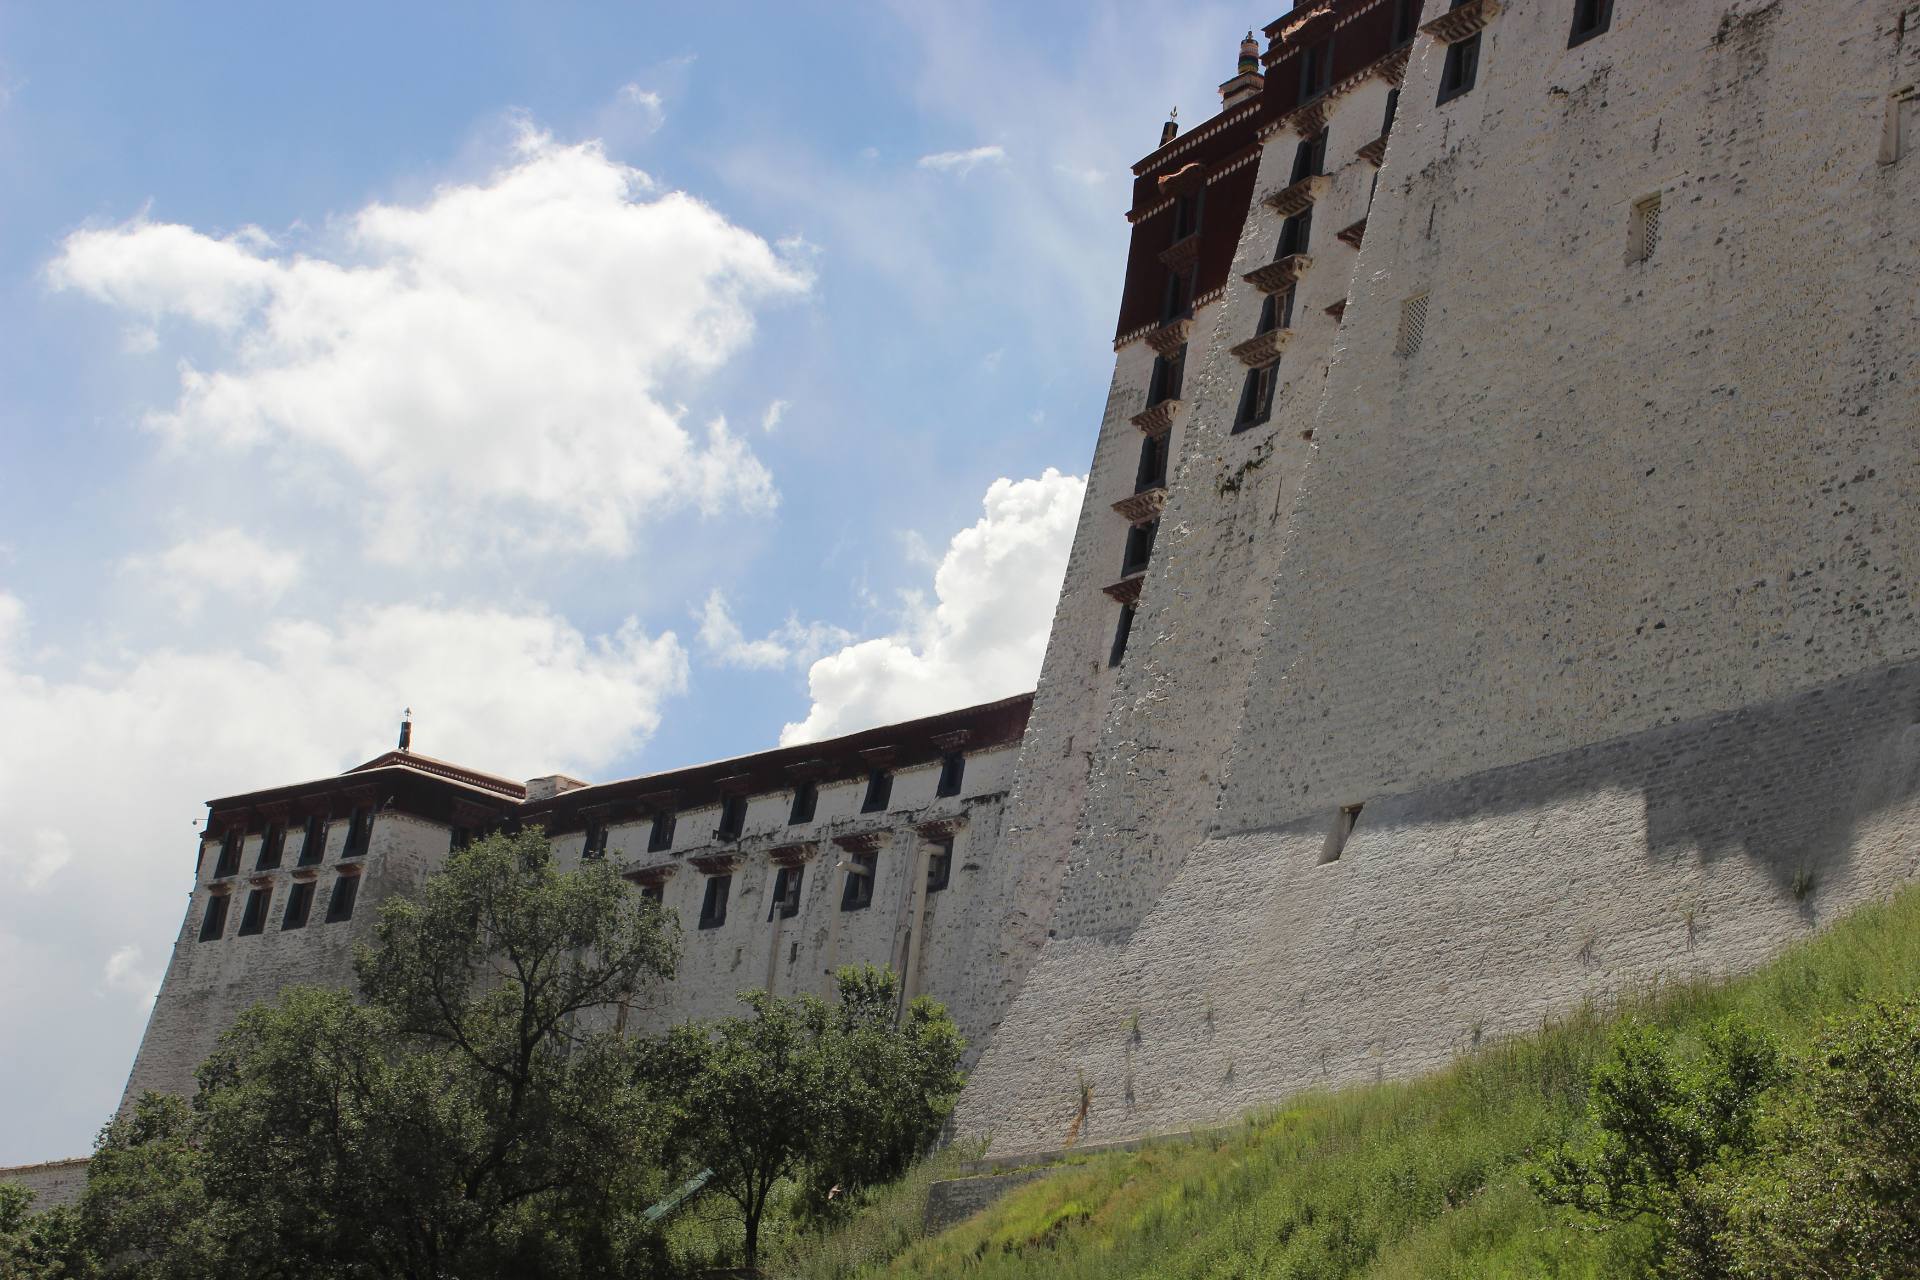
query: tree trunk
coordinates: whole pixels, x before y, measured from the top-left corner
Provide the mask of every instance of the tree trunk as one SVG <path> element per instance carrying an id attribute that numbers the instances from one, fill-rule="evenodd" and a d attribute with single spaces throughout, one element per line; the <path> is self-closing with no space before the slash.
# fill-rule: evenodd
<path id="1" fill-rule="evenodd" d="M 744 1245 L 743 1249 L 745 1268 L 749 1275 L 758 1275 L 757 1258 L 757 1238 L 760 1215 L 757 1211 L 746 1215 L 744 1222 Z"/>

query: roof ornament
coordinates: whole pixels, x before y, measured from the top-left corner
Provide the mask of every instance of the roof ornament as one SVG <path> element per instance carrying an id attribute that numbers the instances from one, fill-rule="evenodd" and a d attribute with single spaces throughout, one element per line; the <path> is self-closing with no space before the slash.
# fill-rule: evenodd
<path id="1" fill-rule="evenodd" d="M 1169 109 L 1168 120 L 1163 124 L 1159 145 L 1163 147 L 1170 143 L 1178 133 L 1177 114 L 1177 105 Z"/>
<path id="2" fill-rule="evenodd" d="M 1259 45 L 1250 29 L 1241 43 L 1237 72 L 1242 75 L 1256 73 L 1259 69 Z"/>
<path id="3" fill-rule="evenodd" d="M 410 751 L 412 730 L 411 717 L 411 710 L 409 706 L 403 712 L 403 718 L 400 726 L 397 749 L 402 752 Z"/>

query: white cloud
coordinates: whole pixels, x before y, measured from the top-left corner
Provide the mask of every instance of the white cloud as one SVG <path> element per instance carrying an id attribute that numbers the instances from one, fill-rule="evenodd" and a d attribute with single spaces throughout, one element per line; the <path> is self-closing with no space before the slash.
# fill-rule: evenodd
<path id="1" fill-rule="evenodd" d="M 791 402 L 784 399 L 775 399 L 768 406 L 763 414 L 762 423 L 763 431 L 770 434 L 775 430 L 791 407 Z"/>
<path id="2" fill-rule="evenodd" d="M 1005 161 L 1006 155 L 1004 148 L 998 145 L 984 145 L 969 149 L 936 153 L 921 156 L 917 163 L 920 168 L 943 172 L 949 172 L 964 176 L 983 164 L 998 164 Z"/>
<path id="3" fill-rule="evenodd" d="M 79 1153 L 21 1147 L 48 1133 L 85 1134 L 106 1118 L 118 1098 L 146 1013 L 140 1001 L 170 953 L 192 879 L 197 837 L 193 825 L 206 798 L 335 773 L 391 747 L 401 707 L 411 704 L 421 751 L 518 778 L 561 770 L 591 776 L 655 730 L 663 701 L 685 686 L 686 657 L 673 634 L 650 636 L 630 622 L 609 635 L 590 638 L 550 612 L 485 607 L 348 607 L 326 623 L 270 623 L 257 655 L 220 647 L 160 651 L 55 676 L 27 655 L 25 610 L 18 598 L 0 592 L 0 894 L 0 966 L 22 980 L 0 984 L 0 1042 L 59 1046 L 58 1052 L 0 1054 L 0 1094 L 34 1098 L 46 1111 L 31 1124 L 0 1131 L 0 1164 Z"/>
<path id="4" fill-rule="evenodd" d="M 189 538 L 157 554 L 129 556 L 122 564 L 122 572 L 140 578 L 151 590 L 170 600 L 181 617 L 195 616 L 209 595 L 218 594 L 270 603 L 280 598 L 301 575 L 301 558 L 297 553 L 268 546 L 239 529 L 227 528 Z"/>
<path id="5" fill-rule="evenodd" d="M 622 107 L 641 113 L 650 132 L 657 130 L 664 124 L 665 116 L 662 96 L 657 92 L 645 89 L 636 83 L 629 83 L 622 86 L 616 94 L 616 102 Z"/>
<path id="6" fill-rule="evenodd" d="M 758 305 L 808 289 L 808 267 L 683 192 L 657 193 L 648 175 L 609 158 L 598 143 L 565 144 L 527 128 L 509 162 L 481 181 L 442 186 L 419 205 L 369 204 L 343 224 L 332 257 L 283 252 L 253 228 L 225 237 L 146 219 L 71 233 L 47 271 L 53 287 L 81 291 L 152 327 L 186 320 L 221 339 L 221 357 L 207 368 L 182 359 L 178 402 L 149 416 L 150 425 L 185 446 L 270 447 L 296 468 L 320 461 L 348 473 L 371 554 L 388 561 L 462 560 L 478 551 L 627 553 L 639 523 L 683 509 L 764 511 L 775 501 L 771 478 L 748 448 L 717 425 L 702 440 L 684 426 L 679 396 L 750 341 Z"/>
<path id="7" fill-rule="evenodd" d="M 853 634 L 841 628 L 821 622 L 804 623 L 792 615 L 781 627 L 763 638 L 748 640 L 732 616 L 723 592 L 716 588 L 710 592 L 700 611 L 699 639 L 703 649 L 718 665 L 752 669 L 772 669 L 808 666 L 827 651 L 852 641 Z"/>
<path id="8" fill-rule="evenodd" d="M 909 597 L 905 625 L 896 634 L 853 644 L 814 662 L 808 674 L 812 706 L 805 720 L 785 726 L 782 744 L 817 740 L 894 720 L 929 714 L 1031 689 L 1037 677 L 1084 492 L 1084 480 L 1049 469 L 1037 480 L 996 479 L 984 497 L 982 519 L 953 536 L 934 576 L 934 605 Z"/>

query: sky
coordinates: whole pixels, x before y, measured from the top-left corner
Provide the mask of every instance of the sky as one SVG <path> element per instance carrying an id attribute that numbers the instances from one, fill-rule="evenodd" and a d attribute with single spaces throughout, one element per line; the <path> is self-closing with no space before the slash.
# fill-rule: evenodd
<path id="1" fill-rule="evenodd" d="M 1152 148 L 1169 105 L 1191 123 L 1212 115 L 1242 34 L 1281 9 L 1130 3 L 240 5 L 0 4 L 0 1098 L 0 1165 L 83 1154 L 117 1102 L 187 903 L 206 799 L 338 772 L 391 747 L 403 707 L 413 709 L 417 750 L 512 777 L 617 778 L 817 738 L 1027 690 L 1035 681 L 1111 371 L 1131 163 Z"/>

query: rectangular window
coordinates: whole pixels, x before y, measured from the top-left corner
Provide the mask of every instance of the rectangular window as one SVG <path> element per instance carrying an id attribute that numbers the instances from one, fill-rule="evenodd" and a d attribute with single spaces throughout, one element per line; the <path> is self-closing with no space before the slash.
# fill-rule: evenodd
<path id="1" fill-rule="evenodd" d="M 1429 295 L 1421 294 L 1403 301 L 1395 352 L 1404 357 L 1411 356 L 1420 350 L 1424 337 L 1424 329 L 1428 311 Z"/>
<path id="2" fill-rule="evenodd" d="M 1174 226 L 1172 242 L 1176 243 L 1198 232 L 1200 225 L 1200 193 L 1176 197 L 1174 208 Z"/>
<path id="3" fill-rule="evenodd" d="M 769 907 L 767 919 L 771 922 L 777 912 L 781 919 L 794 918 L 799 912 L 803 866 L 778 868 Z"/>
<path id="4" fill-rule="evenodd" d="M 1270 419 L 1277 382 L 1279 361 L 1247 371 L 1234 427 L 1236 433 L 1265 423 Z"/>
<path id="5" fill-rule="evenodd" d="M 1166 482 L 1167 462 L 1170 439 L 1168 434 L 1144 437 L 1142 442 L 1135 489 L 1136 493 L 1163 486 Z"/>
<path id="6" fill-rule="evenodd" d="M 290 890 L 281 928 L 285 931 L 300 929 L 307 925 L 315 890 L 315 882 L 311 880 L 295 881 Z"/>
<path id="7" fill-rule="evenodd" d="M 940 774 L 935 793 L 937 797 L 949 797 L 959 795 L 962 789 L 966 762 L 964 754 L 956 751 L 943 756 Z"/>
<path id="8" fill-rule="evenodd" d="M 869 906 L 872 901 L 877 869 L 877 852 L 853 852 L 848 855 L 847 875 L 841 905 L 843 911 L 863 909 Z"/>
<path id="9" fill-rule="evenodd" d="M 1305 50 L 1302 57 L 1299 101 L 1305 103 L 1326 92 L 1330 85 L 1332 41 L 1328 40 Z"/>
<path id="10" fill-rule="evenodd" d="M 698 925 L 698 929 L 705 930 L 719 927 L 725 923 L 731 879 L 731 875 L 716 875 L 708 877 Z"/>
<path id="11" fill-rule="evenodd" d="M 1135 615 L 1135 606 L 1128 604 L 1121 607 L 1109 656 L 1109 669 L 1120 665 L 1124 657 Z"/>
<path id="12" fill-rule="evenodd" d="M 1161 320 L 1165 323 L 1191 314 L 1193 274 L 1192 269 L 1170 270 L 1166 282 Z"/>
<path id="13" fill-rule="evenodd" d="M 224 932 L 228 908 L 229 896 L 224 894 L 209 896 L 199 935 L 199 941 L 203 942 L 221 939 Z"/>
<path id="14" fill-rule="evenodd" d="M 608 843 L 608 826 L 603 820 L 593 820 L 588 822 L 583 836 L 582 861 L 602 860 L 605 856 Z"/>
<path id="15" fill-rule="evenodd" d="M 674 842 L 676 819 L 674 812 L 662 810 L 653 815 L 648 845 L 648 852 L 659 852 L 669 850 Z"/>
<path id="16" fill-rule="evenodd" d="M 1186 348 L 1184 343 L 1173 356 L 1156 356 L 1150 381 L 1147 407 L 1152 407 L 1168 400 L 1178 400 L 1181 396 Z"/>
<path id="17" fill-rule="evenodd" d="M 642 885 L 640 890 L 642 898 L 657 905 L 663 905 L 664 895 L 664 881 L 655 881 Z"/>
<path id="18" fill-rule="evenodd" d="M 818 787 L 815 782 L 807 781 L 797 784 L 794 790 L 792 804 L 788 821 L 789 825 L 805 823 L 813 821 L 817 809 Z"/>
<path id="19" fill-rule="evenodd" d="M 948 841 L 937 844 L 929 856 L 926 890 L 930 893 L 945 889 L 949 885 L 953 852 L 952 843 Z"/>
<path id="20" fill-rule="evenodd" d="M 884 811 L 889 805 L 893 778 L 890 771 L 875 769 L 870 772 L 861 810 L 862 813 Z"/>
<path id="21" fill-rule="evenodd" d="M 1310 208 L 1288 218 L 1284 221 L 1275 259 L 1308 252 L 1309 248 L 1312 212 Z"/>
<path id="22" fill-rule="evenodd" d="M 1482 33 L 1476 33 L 1471 37 L 1448 46 L 1442 73 L 1437 105 L 1446 103 L 1471 91 L 1475 86 Z"/>
<path id="23" fill-rule="evenodd" d="M 1313 135 L 1298 142 L 1291 172 L 1289 186 L 1309 178 L 1325 173 L 1325 159 L 1329 133 L 1328 129 L 1322 128 Z"/>
<path id="24" fill-rule="evenodd" d="M 455 852 L 465 849 L 474 841 L 475 833 L 471 827 L 457 826 L 450 829 L 450 851 Z"/>
<path id="25" fill-rule="evenodd" d="M 1572 48 L 1607 31 L 1611 23 L 1613 0 L 1575 0 L 1573 20 L 1568 46 Z"/>
<path id="26" fill-rule="evenodd" d="M 1296 290 L 1289 288 L 1280 293 L 1267 295 L 1263 302 L 1255 337 L 1279 329 L 1287 329 L 1291 327 Z"/>
<path id="27" fill-rule="evenodd" d="M 1335 816 L 1334 823 L 1328 834 L 1320 860 L 1323 865 L 1339 859 L 1362 811 L 1363 804 L 1353 804 L 1341 808 Z"/>
<path id="28" fill-rule="evenodd" d="M 279 868 L 282 862 L 285 839 L 285 825 L 278 822 L 269 822 L 265 828 L 255 870 L 269 870 Z"/>
<path id="29" fill-rule="evenodd" d="M 354 909 L 360 879 L 358 875 L 340 874 L 335 878 L 326 915 L 326 922 L 332 923 L 350 920 Z"/>
<path id="30" fill-rule="evenodd" d="M 231 827 L 223 834 L 214 874 L 215 878 L 229 877 L 238 874 L 241 851 L 245 836 L 244 828 Z"/>
<path id="31" fill-rule="evenodd" d="M 1629 261 L 1634 262 L 1644 262 L 1650 259 L 1657 247 L 1660 235 L 1661 197 L 1656 193 L 1642 199 L 1634 204 L 1630 221 Z"/>
<path id="32" fill-rule="evenodd" d="M 1392 38 L 1394 47 L 1398 48 L 1411 42 L 1417 33 L 1422 9 L 1423 0 L 1395 0 L 1396 5 Z"/>
<path id="33" fill-rule="evenodd" d="M 326 815 L 313 815 L 307 819 L 298 860 L 299 867 L 317 865 L 323 860 L 328 838 L 329 821 Z"/>
<path id="34" fill-rule="evenodd" d="M 372 808 L 360 805 L 351 812 L 348 832 L 341 856 L 343 860 L 359 858 L 365 855 L 369 848 L 373 816 Z"/>
<path id="35" fill-rule="evenodd" d="M 237 932 L 239 936 L 257 935 L 263 932 L 266 916 L 270 905 L 272 890 L 270 885 L 251 889 L 246 900 L 240 925 Z"/>
<path id="36" fill-rule="evenodd" d="M 739 838 L 744 828 L 748 799 L 745 795 L 730 795 L 722 798 L 719 824 L 714 834 L 717 839 L 723 841 L 733 841 Z"/>
<path id="37" fill-rule="evenodd" d="M 1121 572 L 1123 577 L 1144 571 L 1149 564 L 1158 526 L 1158 519 L 1141 524 L 1130 526 L 1126 539 Z"/>

